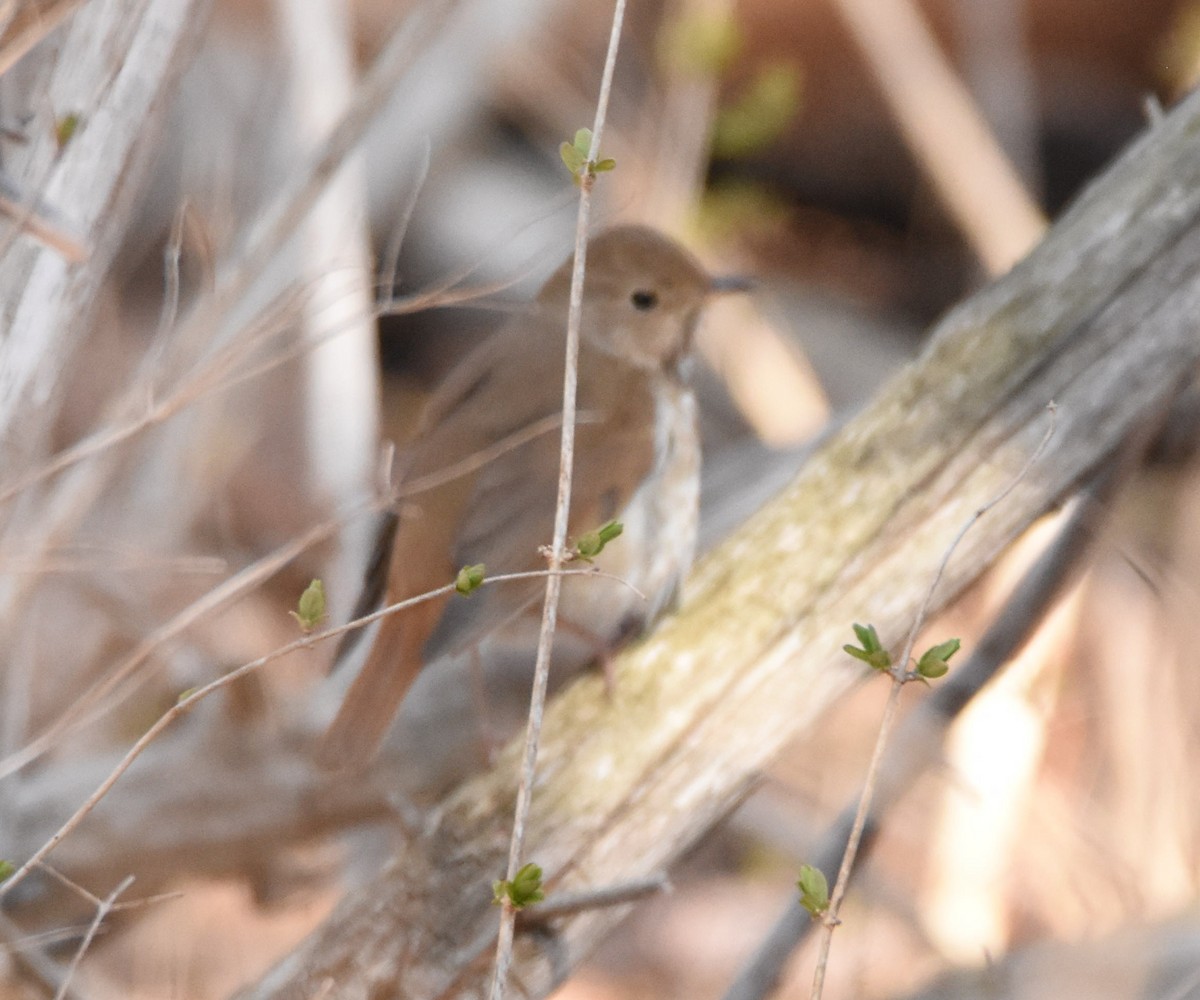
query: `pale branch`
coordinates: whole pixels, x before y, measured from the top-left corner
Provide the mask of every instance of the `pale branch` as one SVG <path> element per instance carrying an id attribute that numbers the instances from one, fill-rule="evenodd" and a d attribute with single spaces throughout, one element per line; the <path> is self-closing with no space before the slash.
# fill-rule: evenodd
<path id="1" fill-rule="evenodd" d="M 1200 359 L 1194 319 L 1200 309 L 1200 95 L 1188 99 L 1145 134 L 1074 204 L 1026 260 L 942 320 L 921 358 L 896 376 L 861 415 L 822 445 L 792 484 L 698 566 L 680 612 L 619 661 L 616 694 L 605 699 L 598 678 L 576 684 L 548 711 L 524 857 L 545 869 L 550 894 L 627 881 L 667 866 L 734 804 L 783 745 L 804 732 L 862 673 L 837 657 L 851 622 L 870 619 L 885 636 L 903 635 L 950 540 L 966 518 L 1011 479 L 1044 434 L 1047 403 L 1058 403 L 1058 427 L 1044 457 L 1014 492 L 965 538 L 947 570 L 936 605 L 954 597 L 1035 518 L 1059 502 L 1107 460 L 1119 443 L 1169 396 Z M 496 923 L 489 885 L 506 867 L 502 826 L 511 808 L 518 749 L 508 748 L 494 771 L 465 785 L 447 800 L 435 832 L 410 844 L 368 887 L 352 892 L 324 925 L 243 997 L 308 997 L 332 980 L 332 997 L 477 996 L 484 992 Z M 579 914 L 559 922 L 555 951 L 577 961 L 620 916 L 620 908 Z M 519 938 L 514 973 L 530 996 L 545 995 L 560 972 L 528 938 Z"/>
<path id="2" fill-rule="evenodd" d="M 566 356 L 563 377 L 563 428 L 559 440 L 558 495 L 554 504 L 554 531 L 550 546 L 550 576 L 546 577 L 546 596 L 542 606 L 536 662 L 518 778 L 505 880 L 513 880 L 521 866 L 526 832 L 532 800 L 547 690 L 550 683 L 550 661 L 558 615 L 558 603 L 563 581 L 558 572 L 566 562 L 566 533 L 571 507 L 571 475 L 575 460 L 575 409 L 580 361 L 580 341 L 583 318 L 583 283 L 587 265 L 589 217 L 592 210 L 593 163 L 598 161 L 620 41 L 620 30 L 625 19 L 625 0 L 618 0 L 613 8 L 612 23 L 600 86 L 587 161 L 580 173 L 580 201 L 575 219 L 575 255 L 572 259 L 570 304 L 566 318 Z M 491 1000 L 504 1000 L 512 958 L 512 937 L 516 929 L 516 910 L 506 898 L 500 906 L 500 926 L 497 934 L 496 959 L 492 973 Z"/>
<path id="3" fill-rule="evenodd" d="M 867 854 L 877 832 L 882 829 L 889 810 L 912 785 L 940 759 L 940 750 L 947 729 L 981 690 L 1027 642 L 1060 595 L 1076 577 L 1112 499 L 1132 463 L 1127 461 L 1124 466 L 1105 469 L 1077 495 L 1058 533 L 1005 602 L 1004 607 L 964 661 L 919 704 L 896 729 L 892 751 L 879 772 L 877 792 L 863 827 L 861 854 Z M 773 995 L 788 961 L 814 924 L 797 897 L 790 900 L 753 957 L 738 974 L 724 1000 L 758 1000 Z M 832 879 L 844 855 L 856 818 L 856 805 L 848 804 L 809 855 L 810 862 Z M 1145 447 L 1135 449 L 1140 459 Z"/>
<path id="4" fill-rule="evenodd" d="M 519 775 L 505 879 L 513 880 L 522 863 L 525 836 L 534 785 L 562 581 L 558 573 L 566 561 L 566 540 L 570 507 L 576 420 L 576 404 L 584 287 L 592 187 L 595 177 L 591 167 L 598 160 L 624 17 L 625 0 L 616 0 L 586 165 L 578 175 L 580 186 L 566 337 L 559 472 L 553 533 L 548 560 L 551 573 L 547 580 L 537 647 L 535 669 Z M 494 966 L 489 996 L 493 1000 L 502 1000 L 507 989 L 516 921 L 516 909 L 505 899 L 502 903 Z"/>
<path id="5" fill-rule="evenodd" d="M 6 333 L 0 345 L 0 365 L 7 374 L 0 388 L 0 427 L 5 429 L 4 459 L 9 470 L 25 456 L 39 453 L 52 413 L 31 421 L 30 413 L 62 370 L 62 359 L 77 333 L 81 316 L 87 316 L 134 211 L 143 173 L 155 146 L 167 101 L 193 49 L 209 5 L 208 1 L 98 0 L 77 9 L 60 28 L 62 46 L 54 59 L 45 59 L 31 72 L 26 93 L 7 93 L 8 102 L 28 100 L 39 116 L 28 131 L 39 138 L 5 162 L 16 182 L 33 190 L 70 220 L 89 253 L 85 264 L 69 264 L 56 250 L 25 240 L 16 241 L 0 261 L 0 328 Z M 47 111 L 80 116 L 75 133 L 61 150 L 54 147 L 54 122 L 42 120 Z M 58 5 L 65 16 L 71 5 Z"/>

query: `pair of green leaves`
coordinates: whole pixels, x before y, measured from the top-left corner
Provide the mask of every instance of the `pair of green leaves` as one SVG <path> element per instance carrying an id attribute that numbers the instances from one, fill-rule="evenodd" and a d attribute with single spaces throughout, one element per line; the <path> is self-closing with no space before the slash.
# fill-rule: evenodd
<path id="1" fill-rule="evenodd" d="M 843 651 L 879 672 L 889 672 L 892 666 L 891 656 L 883 646 L 873 625 L 854 624 L 853 629 L 861 645 L 857 647 L 850 644 L 843 645 Z M 931 647 L 922 654 L 915 667 L 915 675 L 925 679 L 937 679 L 948 673 L 950 658 L 959 650 L 961 643 L 959 639 L 953 638 Z"/>
<path id="2" fill-rule="evenodd" d="M 517 909 L 521 909 L 527 906 L 543 901 L 545 897 L 542 884 L 543 871 L 536 863 L 527 863 L 520 868 L 512 880 L 497 880 L 493 882 L 493 901 L 497 904 L 507 903 Z"/>
<path id="3" fill-rule="evenodd" d="M 621 535 L 623 528 L 621 522 L 610 521 L 593 531 L 585 533 L 577 540 L 571 557 L 590 562 L 601 553 L 608 543 Z M 463 565 L 456 576 L 455 589 L 459 593 L 467 597 L 482 585 L 486 577 L 486 564 Z"/>
<path id="4" fill-rule="evenodd" d="M 579 184 L 584 176 L 594 177 L 598 173 L 612 171 L 617 164 L 613 158 L 600 158 L 594 161 L 589 159 L 592 142 L 592 131 L 587 128 L 581 128 L 576 132 L 572 142 L 563 142 L 560 147 L 560 155 L 564 163 L 573 176 L 576 184 Z"/>

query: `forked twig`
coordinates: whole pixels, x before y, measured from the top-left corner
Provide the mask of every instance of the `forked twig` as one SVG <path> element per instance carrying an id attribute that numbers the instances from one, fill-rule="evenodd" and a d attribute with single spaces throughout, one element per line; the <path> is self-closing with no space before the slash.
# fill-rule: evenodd
<path id="1" fill-rule="evenodd" d="M 104 920 L 114 908 L 119 897 L 134 881 L 134 877 L 130 875 L 125 877 L 104 900 L 99 900 L 94 917 L 67 967 L 64 978 L 55 995 L 55 1000 L 65 1000 L 72 980 L 80 962 L 87 951 Z"/>

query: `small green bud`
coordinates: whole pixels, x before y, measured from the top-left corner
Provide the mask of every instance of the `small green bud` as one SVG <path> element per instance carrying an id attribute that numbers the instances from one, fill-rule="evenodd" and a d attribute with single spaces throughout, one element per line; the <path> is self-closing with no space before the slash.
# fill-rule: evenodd
<path id="1" fill-rule="evenodd" d="M 934 646 L 924 652 L 916 665 L 916 673 L 920 676 L 927 679 L 935 679 L 944 676 L 949 670 L 948 660 L 959 650 L 961 643 L 959 639 L 954 638 Z"/>
<path id="2" fill-rule="evenodd" d="M 536 863 L 528 863 L 520 868 L 512 880 L 496 880 L 493 884 L 493 901 L 498 904 L 508 901 L 514 908 L 520 909 L 543 900 L 545 896 L 542 886 L 542 869 Z"/>
<path id="3" fill-rule="evenodd" d="M 82 121 L 81 116 L 76 112 L 72 112 L 57 119 L 55 126 L 55 139 L 59 151 L 63 150 L 73 137 Z"/>
<path id="4" fill-rule="evenodd" d="M 861 645 L 861 648 L 848 644 L 843 646 L 843 650 L 849 655 L 866 663 L 873 668 L 882 672 L 888 670 L 891 665 L 891 657 L 880 641 L 874 626 L 854 624 L 853 629 Z"/>
<path id="5" fill-rule="evenodd" d="M 458 572 L 455 583 L 455 588 L 460 594 L 467 596 L 480 587 L 484 581 L 486 573 L 486 565 L 481 563 L 462 567 Z"/>
<path id="6" fill-rule="evenodd" d="M 15 870 L 13 863 L 7 860 L 0 859 L 0 883 L 4 882 L 12 875 Z"/>
<path id="7" fill-rule="evenodd" d="M 821 870 L 811 865 L 805 864 L 800 867 L 797 885 L 799 890 L 801 905 L 812 915 L 818 917 L 827 911 L 829 904 L 829 897 L 827 879 Z"/>
<path id="8" fill-rule="evenodd" d="M 584 534 L 576 541 L 575 552 L 577 556 L 585 561 L 590 562 L 603 551 L 606 545 L 621 535 L 623 531 L 623 524 L 615 520 L 610 520 L 596 530 Z"/>
<path id="9" fill-rule="evenodd" d="M 296 610 L 289 612 L 298 623 L 303 633 L 310 633 L 323 620 L 326 614 L 326 601 L 322 581 L 314 578 L 300 596 Z"/>

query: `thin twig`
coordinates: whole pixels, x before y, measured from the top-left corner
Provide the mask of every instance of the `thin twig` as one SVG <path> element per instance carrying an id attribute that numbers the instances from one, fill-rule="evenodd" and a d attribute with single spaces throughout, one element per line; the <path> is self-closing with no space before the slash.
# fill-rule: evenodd
<path id="1" fill-rule="evenodd" d="M 49 554 L 35 555 L 22 550 L 8 551 L 0 548 L 0 558 L 6 573 L 39 576 L 103 572 L 112 574 L 157 572 L 184 575 L 214 575 L 224 572 L 228 566 L 228 561 L 218 556 L 186 555 L 170 556 L 131 546 L 108 546 L 80 543 L 50 550 Z"/>
<path id="2" fill-rule="evenodd" d="M 0 910 L 0 954 L 29 981 L 38 983 L 47 995 L 57 991 L 62 983 L 65 975 L 62 965 L 49 954 L 50 947 L 74 938 L 83 931 L 81 927 L 59 927 L 39 934 L 27 935 L 20 926 L 5 913 Z"/>
<path id="3" fill-rule="evenodd" d="M 147 409 L 153 411 L 155 381 L 176 323 L 180 299 L 182 251 L 188 207 L 185 201 L 176 211 L 166 246 L 163 252 L 163 267 L 164 295 L 157 326 L 144 362 L 141 367 L 146 384 Z"/>
<path id="4" fill-rule="evenodd" d="M 48 4 L 23 4 L 16 10 L 0 35 L 0 76 L 5 73 L 52 31 L 83 4 L 84 0 L 56 0 Z"/>
<path id="5" fill-rule="evenodd" d="M 119 896 L 134 882 L 134 876 L 130 875 L 125 877 L 104 900 L 98 901 L 95 915 L 76 951 L 67 967 L 64 978 L 55 995 L 55 1000 L 63 1000 L 67 995 L 70 983 L 80 963 L 104 920 L 113 909 Z"/>
<path id="6" fill-rule="evenodd" d="M 108 710 L 107 702 L 117 701 L 113 694 L 119 686 L 133 678 L 140 667 L 148 661 L 158 649 L 206 616 L 214 613 L 269 578 L 304 552 L 331 537 L 351 519 L 370 506 L 359 501 L 242 569 L 186 606 L 149 634 L 110 672 L 79 697 L 38 736 L 0 761 L 0 778 L 19 770 L 51 748 L 66 734 L 94 720 Z"/>
<path id="7" fill-rule="evenodd" d="M 491 445 L 479 450 L 452 464 L 435 472 L 404 482 L 396 491 L 396 497 L 400 499 L 426 492 L 473 472 L 503 455 L 534 440 L 543 435 L 561 427 L 562 415 L 556 412 L 531 423 Z M 576 424 L 596 419 L 588 414 L 578 414 Z"/>
<path id="8" fill-rule="evenodd" d="M 104 902 L 97 896 L 53 866 L 43 863 L 37 867 L 42 871 L 93 906 L 100 907 Z M 181 898 L 187 894 L 180 891 L 170 891 L 110 905 L 109 910 L 113 912 L 135 909 L 165 901 Z"/>
<path id="9" fill-rule="evenodd" d="M 377 306 L 381 307 L 394 296 L 398 281 L 399 261 L 401 249 L 429 171 L 431 159 L 431 143 L 427 135 L 421 143 L 415 181 L 399 212 L 395 223 L 391 229 L 380 265 L 379 287 L 377 291 Z"/>
<path id="10" fill-rule="evenodd" d="M 539 640 L 510 845 L 506 879 L 512 880 L 521 866 L 549 676 L 550 661 L 561 583 L 560 573 L 564 561 L 573 465 L 578 356 L 591 191 L 595 175 L 586 167 L 579 173 L 580 189 L 566 339 L 560 467 L 554 529 Z M 626 0 L 616 0 L 588 156 L 589 165 L 598 159 L 614 72 Z M 502 902 L 494 971 L 489 995 L 492 1000 L 503 1000 L 508 981 L 517 911 L 506 897 Z"/>
<path id="11" fill-rule="evenodd" d="M 409 608 L 456 592 L 456 584 L 449 584 L 385 607 L 347 623 L 298 638 L 187 693 L 161 715 L 129 749 L 108 775 L 75 811 L 0 887 L 0 899 L 23 881 L 82 821 L 106 795 L 138 758 L 173 722 L 196 706 L 201 701 L 267 665 L 300 650 L 309 648 L 353 630 L 365 627 L 385 617 Z M 580 569 L 561 568 L 556 570 L 525 571 L 486 577 L 481 584 L 485 586 L 547 577 L 551 575 L 595 577 L 619 581 L 635 589 L 620 577 L 594 568 Z"/>
<path id="12" fill-rule="evenodd" d="M 482 299 L 489 294 L 506 290 L 526 278 L 537 269 L 533 261 L 523 262 L 508 268 L 510 275 L 477 285 L 465 285 L 466 281 L 487 263 L 495 260 L 497 248 L 507 248 L 534 225 L 557 213 L 560 207 L 555 199 L 544 213 L 515 227 L 511 227 L 489 245 L 485 245 L 477 251 L 474 257 L 431 288 L 424 291 L 396 296 L 394 288 L 397 280 L 393 270 L 391 286 L 387 282 L 388 270 L 382 270 L 377 290 L 377 317 L 404 314 L 434 308 L 455 306 Z M 507 304 L 490 304 L 494 308 L 504 308 Z"/>
<path id="13" fill-rule="evenodd" d="M 314 156 L 255 222 L 240 251 L 220 269 L 211 301 L 193 315 L 191 322 L 207 325 L 213 315 L 223 316 L 252 286 L 308 213 L 394 92 L 397 84 L 407 74 L 414 63 L 414 53 L 421 51 L 459 0 L 437 0 L 414 9 L 391 36 L 363 76 L 350 103 L 316 149 Z"/>
<path id="14" fill-rule="evenodd" d="M 348 321 L 341 321 L 318 336 L 289 344 L 259 363 L 251 363 L 252 352 L 270 347 L 270 340 L 291 333 L 283 318 L 299 307 L 305 289 L 289 288 L 274 299 L 246 329 L 245 335 L 205 360 L 179 382 L 170 393 L 141 407 L 136 415 L 113 422 L 54 455 L 39 466 L 0 483 L 0 506 L 30 489 L 87 460 L 98 457 L 154 427 L 159 426 L 185 408 L 209 396 L 229 390 L 267 374 L 350 330 Z M 512 280 L 456 290 L 453 285 L 439 285 L 427 291 L 382 303 L 375 315 L 395 315 L 460 304 L 492 293 L 511 284 Z"/>
<path id="15" fill-rule="evenodd" d="M 897 726 L 892 741 L 893 751 L 884 762 L 860 843 L 860 858 L 881 826 L 886 813 L 934 762 L 946 731 L 973 700 L 1027 642 L 1048 611 L 1075 576 L 1098 531 L 1098 522 L 1127 474 L 1134 458 L 1142 453 L 1135 443 L 1128 447 L 1124 456 L 1092 479 L 1071 502 L 1058 535 L 1022 579 L 968 657 Z M 724 996 L 724 1000 L 761 1000 L 775 990 L 789 959 L 814 923 L 794 897 Z M 829 827 L 812 854 L 811 863 L 825 873 L 835 870 L 844 856 L 855 817 L 858 796 L 854 797 Z"/>
<path id="16" fill-rule="evenodd" d="M 522 927 L 528 924 L 542 923 L 583 912 L 631 903 L 670 890 L 671 884 L 666 872 L 658 872 L 643 878 L 607 887 L 557 894 L 546 900 L 520 912 L 518 922 Z"/>
<path id="17" fill-rule="evenodd" d="M 132 678 L 136 670 L 148 661 L 156 650 L 198 621 L 264 581 L 305 551 L 329 538 L 356 516 L 370 509 L 377 509 L 383 501 L 358 501 L 243 569 L 194 601 L 152 632 L 107 675 L 79 698 L 38 736 L 0 760 L 0 778 L 19 770 L 47 751 L 68 732 L 92 721 L 109 708 L 100 699 L 116 700 L 112 693 L 123 682 Z M 393 499 L 400 500 L 436 487 L 470 472 L 500 455 L 558 427 L 562 416 L 556 412 L 444 469 L 405 483 L 397 490 Z M 643 600 L 645 596 L 627 581 L 621 580 Z M 592 418 L 586 412 L 580 415 L 580 423 Z"/>
<path id="18" fill-rule="evenodd" d="M 35 198 L 28 199 L 23 203 L 16 200 L 0 192 L 0 215 L 13 220 L 9 240 L 17 233 L 25 233 L 56 252 L 69 263 L 78 264 L 88 260 L 89 252 L 77 236 L 67 231 L 64 225 L 55 222 L 50 208 Z"/>
<path id="19" fill-rule="evenodd" d="M 314 155 L 306 170 L 267 208 L 237 254 L 220 269 L 214 289 L 182 325 L 180 339 L 192 343 L 198 331 L 214 327 L 247 292 L 320 195 L 326 184 L 345 160 L 413 63 L 412 56 L 459 0 L 439 0 L 406 19 L 389 40 L 364 77 L 354 99 Z M 129 439 L 166 418 L 174 410 L 159 404 L 137 419 L 102 431 L 54 457 L 45 465 L 0 486 L 0 503 L 85 459 Z"/>
<path id="20" fill-rule="evenodd" d="M 973 513 L 949 544 L 918 610 L 901 654 L 891 668 L 892 682 L 884 709 L 872 756 L 867 769 L 864 784 L 834 887 L 830 895 L 828 908 L 822 919 L 822 928 L 811 994 L 812 1000 L 821 1000 L 834 930 L 863 835 L 887 747 L 895 721 L 902 689 L 911 678 L 908 666 L 917 637 L 931 608 L 936 590 L 957 547 L 975 524 L 1006 497 L 1024 480 L 1050 441 L 1056 427 L 1056 408 L 1052 402 L 1046 409 L 1051 419 L 1048 428 L 1037 446 L 1019 471 L 1000 492 Z"/>

